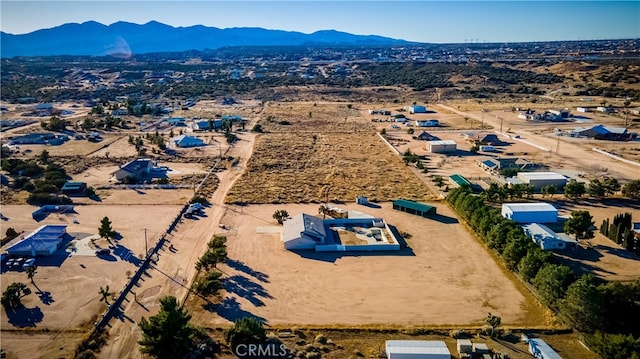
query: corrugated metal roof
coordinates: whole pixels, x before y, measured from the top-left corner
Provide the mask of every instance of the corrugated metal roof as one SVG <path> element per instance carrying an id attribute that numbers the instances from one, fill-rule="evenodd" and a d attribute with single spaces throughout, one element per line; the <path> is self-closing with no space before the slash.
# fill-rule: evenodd
<path id="1" fill-rule="evenodd" d="M 393 202 L 394 207 L 395 205 L 407 208 L 413 209 L 413 210 L 426 212 L 430 210 L 435 207 L 422 203 L 408 200 L 404 199 L 399 199 Z"/>
<path id="2" fill-rule="evenodd" d="M 564 175 L 554 172 L 520 172 L 519 171 L 518 176 L 519 177 L 531 180 L 566 180 L 566 177 Z"/>
<path id="3" fill-rule="evenodd" d="M 434 341 L 412 340 L 386 340 L 386 348 L 387 352 L 398 354 L 410 353 L 411 354 L 446 354 L 450 355 L 450 352 L 443 341 Z"/>
<path id="4" fill-rule="evenodd" d="M 508 208 L 513 212 L 531 212 L 548 211 L 552 211 L 557 212 L 557 209 L 552 205 L 548 203 L 539 202 L 537 203 L 503 203 L 502 206 Z"/>

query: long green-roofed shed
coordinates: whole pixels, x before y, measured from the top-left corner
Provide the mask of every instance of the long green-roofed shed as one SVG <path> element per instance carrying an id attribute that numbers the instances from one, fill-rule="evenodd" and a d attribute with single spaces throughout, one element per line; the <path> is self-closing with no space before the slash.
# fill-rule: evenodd
<path id="1" fill-rule="evenodd" d="M 468 186 L 469 186 L 470 188 L 471 184 L 466 178 L 459 174 L 454 174 L 450 176 L 450 179 L 453 183 L 459 187 Z"/>
<path id="2" fill-rule="evenodd" d="M 399 199 L 393 202 L 393 209 L 424 217 L 428 217 L 430 215 L 436 215 L 436 207 L 432 206 L 422 203 L 404 199 Z"/>

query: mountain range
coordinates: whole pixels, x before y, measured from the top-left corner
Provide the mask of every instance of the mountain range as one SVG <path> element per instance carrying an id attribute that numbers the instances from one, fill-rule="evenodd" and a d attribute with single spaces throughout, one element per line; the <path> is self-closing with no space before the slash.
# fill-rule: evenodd
<path id="1" fill-rule="evenodd" d="M 199 25 L 187 27 L 175 27 L 154 21 L 142 25 L 126 22 L 118 22 L 108 25 L 92 21 L 81 23 L 68 23 L 55 27 L 18 35 L 0 32 L 0 56 L 4 58 L 19 56 L 85 55 L 94 56 L 110 55 L 127 57 L 137 53 L 172 52 L 213 49 L 236 46 L 278 46 L 379 45 L 410 44 L 406 41 L 373 35 L 358 35 L 332 30 L 323 30 L 308 34 L 298 32 L 245 27 L 223 29 Z"/>

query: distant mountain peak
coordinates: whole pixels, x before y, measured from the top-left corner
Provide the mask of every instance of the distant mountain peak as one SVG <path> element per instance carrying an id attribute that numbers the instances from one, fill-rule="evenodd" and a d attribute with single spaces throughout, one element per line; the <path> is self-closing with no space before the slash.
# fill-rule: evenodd
<path id="1" fill-rule="evenodd" d="M 254 27 L 243 27 L 222 29 L 200 25 L 185 27 L 175 27 L 153 20 L 141 25 L 123 21 L 119 21 L 107 26 L 95 21 L 87 21 L 81 24 L 69 23 L 52 28 L 39 30 L 27 34 L 17 35 L 0 32 L 1 57 L 5 58 L 19 56 L 87 55 L 98 56 L 113 54 L 113 47 L 127 49 L 130 54 L 143 53 L 215 49 L 223 47 L 246 46 L 298 46 L 312 44 L 316 46 L 329 45 L 384 45 L 407 44 L 407 41 L 372 35 L 356 35 L 331 29 L 317 31 L 311 34 L 305 34 L 300 32 L 279 30 L 270 30 Z"/>

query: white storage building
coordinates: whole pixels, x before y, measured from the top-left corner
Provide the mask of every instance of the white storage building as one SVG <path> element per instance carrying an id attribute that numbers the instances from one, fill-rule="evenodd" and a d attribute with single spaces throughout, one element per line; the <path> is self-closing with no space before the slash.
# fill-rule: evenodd
<path id="1" fill-rule="evenodd" d="M 386 353 L 388 359 L 451 359 L 451 354 L 444 341 L 407 340 L 386 340 Z"/>
<path id="2" fill-rule="evenodd" d="M 457 145 L 455 141 L 451 140 L 440 140 L 438 141 L 428 141 L 427 145 L 429 152 L 434 153 L 442 153 L 455 152 L 457 149 Z"/>
<path id="3" fill-rule="evenodd" d="M 529 339 L 528 341 L 530 353 L 537 359 L 562 359 L 562 357 L 555 351 L 545 342 L 541 339 Z"/>
<path id="4" fill-rule="evenodd" d="M 552 205 L 547 203 L 539 202 L 537 203 L 503 203 L 501 213 L 504 218 L 510 219 L 518 223 L 555 223 L 557 220 L 558 210 Z"/>
<path id="5" fill-rule="evenodd" d="M 559 190 L 565 187 L 568 178 L 561 174 L 554 172 L 518 172 L 517 177 L 525 183 L 533 186 L 536 191 L 539 191 L 543 187 L 551 185 L 555 185 Z"/>

